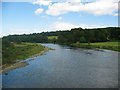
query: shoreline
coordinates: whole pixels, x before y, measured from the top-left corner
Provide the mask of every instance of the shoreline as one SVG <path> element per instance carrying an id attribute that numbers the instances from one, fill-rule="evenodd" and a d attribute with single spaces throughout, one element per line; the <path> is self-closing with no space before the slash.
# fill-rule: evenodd
<path id="1" fill-rule="evenodd" d="M 29 64 L 26 62 L 19 62 L 14 64 L 13 64 L 5 67 L 4 69 L 0 70 L 0 74 L 5 74 L 11 70 L 12 70 L 23 67 L 27 66 Z"/>
<path id="2" fill-rule="evenodd" d="M 45 49 L 39 53 L 38 53 L 27 58 L 23 60 L 19 60 L 15 63 L 13 64 L 9 64 L 8 66 L 8 64 L 1 66 L 0 70 L 0 74 L 7 74 L 7 72 L 8 72 L 15 69 L 27 66 L 28 65 L 29 65 L 27 62 L 35 59 L 32 59 L 37 56 L 42 55 L 46 52 L 53 49 L 45 47 Z M 31 59 L 28 58 L 33 58 Z"/>
<path id="3" fill-rule="evenodd" d="M 99 42 L 97 43 L 92 43 L 89 45 L 86 43 L 76 43 L 70 44 L 70 46 L 80 48 L 93 49 L 99 50 L 102 49 L 110 50 L 120 52 L 119 45 L 115 46 L 116 45 L 111 45 L 110 46 L 111 42 Z M 108 43 L 110 44 L 105 44 Z"/>

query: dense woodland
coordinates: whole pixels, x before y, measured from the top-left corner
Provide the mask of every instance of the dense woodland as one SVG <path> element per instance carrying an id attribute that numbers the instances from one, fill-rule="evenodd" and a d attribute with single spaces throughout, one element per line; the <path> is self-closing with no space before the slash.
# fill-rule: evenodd
<path id="1" fill-rule="evenodd" d="M 29 34 L 25 35 L 27 34 L 19 35 L 11 35 L 4 37 L 3 38 L 3 42 L 6 41 L 15 42 L 19 43 L 20 42 L 29 42 L 44 43 L 50 42 L 57 43 L 74 43 L 78 42 L 82 43 L 87 42 L 99 42 L 114 41 L 120 40 L 120 27 L 109 27 L 107 28 L 88 29 L 76 28 L 69 30 L 63 31 L 47 32 L 37 33 Z M 51 40 L 48 39 L 48 36 L 55 36 L 59 37 L 57 38 L 58 39 L 54 38 Z"/>

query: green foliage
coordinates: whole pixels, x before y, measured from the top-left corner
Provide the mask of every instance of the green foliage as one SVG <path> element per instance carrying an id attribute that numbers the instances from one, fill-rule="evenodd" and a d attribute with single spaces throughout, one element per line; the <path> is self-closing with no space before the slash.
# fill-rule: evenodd
<path id="1" fill-rule="evenodd" d="M 58 38 L 58 36 L 47 36 L 49 42 L 52 43 L 56 43 L 56 42 Z"/>
<path id="2" fill-rule="evenodd" d="M 47 36 L 37 33 L 32 33 L 34 34 L 30 34 L 26 35 L 27 34 L 19 35 L 10 35 L 6 37 L 3 37 L 4 40 L 7 40 L 11 42 L 17 42 L 15 43 L 26 42 L 34 42 L 32 43 L 36 42 L 37 43 L 48 42 L 48 40 Z"/>
<path id="3" fill-rule="evenodd" d="M 89 42 L 101 42 L 114 41 L 112 40 L 116 41 L 120 40 L 120 34 L 119 36 L 120 30 L 120 28 L 118 27 L 113 27 L 115 28 L 108 27 L 110 28 L 105 28 L 91 29 L 87 29 L 77 28 L 73 29 L 70 31 L 63 31 L 59 32 L 58 37 L 58 38 L 57 42 L 62 43 L 71 43 L 82 42 L 86 43 L 85 42 L 91 43 Z"/>
<path id="4" fill-rule="evenodd" d="M 76 42 L 78 43 L 71 44 L 71 46 L 83 48 L 94 48 L 107 49 L 116 51 L 120 51 L 120 49 L 119 42 L 102 42 L 90 43 L 90 45 L 87 44 L 89 43 L 80 43 Z"/>
<path id="5" fill-rule="evenodd" d="M 89 29 L 75 28 L 70 30 L 62 31 L 47 32 L 37 33 L 30 34 L 26 35 L 27 34 L 19 35 L 10 35 L 6 37 L 3 37 L 3 39 L 9 40 L 11 42 L 18 42 L 16 43 L 23 42 L 29 42 L 44 43 L 48 42 L 53 43 L 71 43 L 82 42 L 86 42 L 90 43 L 91 42 L 100 42 L 115 41 L 120 40 L 120 34 L 119 36 L 120 31 L 120 27 L 109 27 L 107 28 L 103 28 Z"/>
<path id="6" fill-rule="evenodd" d="M 48 40 L 58 39 L 58 36 L 48 36 Z"/>
<path id="7" fill-rule="evenodd" d="M 81 36 L 79 41 L 82 43 L 85 43 L 86 42 L 86 38 L 82 36 L 82 38 Z"/>
<path id="8" fill-rule="evenodd" d="M 17 59 L 18 60 L 22 60 L 27 58 L 35 54 L 37 54 L 44 50 L 46 48 L 44 46 L 33 43 L 18 43 L 20 44 L 16 43 L 11 43 L 7 41 L 7 42 L 3 40 L 3 42 L 4 42 L 2 46 L 3 46 L 2 51 L 2 63 L 4 64 L 8 64 L 15 63 Z M 9 44 L 9 46 L 7 45 L 5 44 Z"/>

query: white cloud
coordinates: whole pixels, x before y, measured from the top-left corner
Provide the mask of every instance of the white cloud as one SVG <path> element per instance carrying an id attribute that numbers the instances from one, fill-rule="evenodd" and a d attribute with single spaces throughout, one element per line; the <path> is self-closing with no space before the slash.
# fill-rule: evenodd
<path id="1" fill-rule="evenodd" d="M 58 17 L 58 20 L 62 20 L 62 17 Z"/>
<path id="2" fill-rule="evenodd" d="M 79 25 L 67 22 L 57 22 L 53 23 L 50 27 L 52 27 L 53 30 L 71 30 L 73 28 L 79 28 L 80 27 L 84 29 L 87 28 L 87 29 L 94 28 L 101 28 L 108 27 L 110 26 L 97 25 L 93 24 L 93 25 L 79 24 Z"/>
<path id="3" fill-rule="evenodd" d="M 115 13 L 114 16 L 118 16 L 118 13 Z"/>
<path id="4" fill-rule="evenodd" d="M 62 3 L 55 3 L 49 6 L 47 12 L 46 10 L 46 14 L 56 16 L 70 12 L 78 12 L 79 10 L 79 4 L 77 3 L 66 2 Z"/>
<path id="5" fill-rule="evenodd" d="M 120 0 L 94 0 L 93 2 L 89 3 L 87 3 L 83 4 L 81 0 L 65 0 L 64 2 L 60 2 L 54 3 L 48 6 L 48 8 L 46 12 L 46 14 L 54 16 L 56 16 L 68 13 L 69 12 L 85 12 L 90 13 L 96 15 L 114 15 L 114 12 L 117 11 L 118 7 L 118 1 Z"/>
<path id="6" fill-rule="evenodd" d="M 104 26 L 106 25 L 98 25 L 94 24 L 90 25 L 82 24 L 79 26 L 84 29 L 86 28 L 87 29 L 97 28 L 101 28 L 110 27 L 109 25 Z"/>
<path id="7" fill-rule="evenodd" d="M 54 23 L 53 23 L 51 27 L 53 27 L 54 30 L 70 30 L 72 28 L 76 28 L 80 26 L 66 22 L 56 22 Z"/>
<path id="8" fill-rule="evenodd" d="M 47 6 L 51 4 L 53 2 L 50 0 L 36 0 L 32 3 L 34 4 Z"/>
<path id="9" fill-rule="evenodd" d="M 98 0 L 98 1 L 90 3 L 80 6 L 80 11 L 82 11 L 90 13 L 97 15 L 113 15 L 114 11 L 118 9 L 118 5 L 117 1 L 119 0 Z"/>
<path id="10" fill-rule="evenodd" d="M 41 14 L 44 10 L 45 9 L 39 8 L 35 11 L 36 16 L 37 15 Z"/>
<path id="11" fill-rule="evenodd" d="M 71 12 L 83 12 L 90 13 L 96 15 L 112 15 L 114 16 L 116 11 L 118 11 L 118 4 L 119 0 L 90 0 L 90 2 L 88 2 L 88 0 L 85 1 L 87 2 L 83 2 L 83 0 L 36 0 L 32 3 L 34 4 L 47 6 L 47 7 L 46 11 L 45 11 L 47 15 L 57 16 Z"/>
<path id="12" fill-rule="evenodd" d="M 73 4 L 77 4 L 81 3 L 81 0 L 67 0 L 67 2 L 69 2 Z"/>

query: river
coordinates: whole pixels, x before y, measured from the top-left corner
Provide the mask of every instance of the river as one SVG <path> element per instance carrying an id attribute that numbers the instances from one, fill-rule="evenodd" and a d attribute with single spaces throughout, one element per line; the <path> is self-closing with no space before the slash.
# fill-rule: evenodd
<path id="1" fill-rule="evenodd" d="M 99 51 L 95 50 L 90 50 L 78 48 L 73 48 L 56 44 L 41 44 L 43 45 L 54 49 L 56 50 L 50 50 L 43 55 L 28 59 L 35 59 L 27 62 L 30 64 L 24 67 L 15 69 L 8 72 L 8 75 L 3 74 L 2 77 L 2 84 L 3 88 L 114 88 L 118 87 L 118 52 L 113 51 L 109 50 L 103 50 Z"/>

